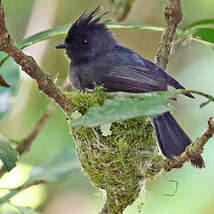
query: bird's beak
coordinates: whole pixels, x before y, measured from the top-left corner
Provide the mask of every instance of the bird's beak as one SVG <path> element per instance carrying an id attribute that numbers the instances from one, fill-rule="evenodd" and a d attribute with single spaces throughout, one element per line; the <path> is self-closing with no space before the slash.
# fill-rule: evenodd
<path id="1" fill-rule="evenodd" d="M 65 49 L 69 46 L 65 43 L 62 44 L 58 45 L 57 44 L 56 49 Z"/>

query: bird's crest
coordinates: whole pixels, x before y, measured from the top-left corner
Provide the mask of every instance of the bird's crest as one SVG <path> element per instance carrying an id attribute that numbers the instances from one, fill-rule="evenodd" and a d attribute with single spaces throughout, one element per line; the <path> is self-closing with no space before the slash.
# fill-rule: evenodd
<path id="1" fill-rule="evenodd" d="M 100 22 L 101 18 L 107 14 L 107 12 L 101 13 L 100 14 L 101 9 L 98 5 L 92 12 L 88 13 L 84 12 L 77 20 L 72 26 L 70 30 L 69 29 L 70 33 L 72 33 L 77 30 L 86 29 L 105 29 L 105 25 L 104 22 Z"/>

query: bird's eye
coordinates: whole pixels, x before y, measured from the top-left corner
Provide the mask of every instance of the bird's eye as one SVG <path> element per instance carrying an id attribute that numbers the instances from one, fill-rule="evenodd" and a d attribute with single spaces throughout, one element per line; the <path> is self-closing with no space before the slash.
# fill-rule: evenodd
<path id="1" fill-rule="evenodd" d="M 88 40 L 83 40 L 82 42 L 83 44 L 87 44 L 88 42 Z"/>

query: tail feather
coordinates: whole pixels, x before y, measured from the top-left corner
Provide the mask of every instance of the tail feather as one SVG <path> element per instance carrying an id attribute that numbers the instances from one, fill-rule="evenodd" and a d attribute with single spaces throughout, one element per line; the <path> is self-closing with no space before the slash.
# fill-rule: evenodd
<path id="1" fill-rule="evenodd" d="M 204 168 L 205 166 L 204 160 L 203 159 L 201 155 L 199 158 L 192 160 L 191 159 L 191 163 L 194 167 L 199 168 Z"/>
<path id="2" fill-rule="evenodd" d="M 186 134 L 183 129 L 182 129 L 174 118 L 170 113 L 171 112 L 166 112 L 166 113 L 159 115 L 152 119 L 152 122 L 155 129 L 159 145 L 162 152 L 166 157 L 170 159 L 174 159 L 177 155 L 178 156 L 185 151 L 185 148 L 191 144 L 191 140 Z M 192 165 L 193 165 L 198 168 L 203 168 L 204 166 L 204 162 L 202 157 L 200 157 L 194 160 L 191 160 Z"/>

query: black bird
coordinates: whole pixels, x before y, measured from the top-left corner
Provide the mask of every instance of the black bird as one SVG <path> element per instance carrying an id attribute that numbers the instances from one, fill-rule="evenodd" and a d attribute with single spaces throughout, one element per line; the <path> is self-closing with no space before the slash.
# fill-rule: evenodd
<path id="1" fill-rule="evenodd" d="M 83 13 L 71 27 L 65 39 L 65 43 L 57 46 L 56 49 L 65 49 L 67 55 L 72 61 L 70 65 L 70 80 L 74 88 L 80 91 L 85 91 L 93 89 L 95 85 L 103 86 L 107 92 L 116 92 L 118 91 L 134 93 L 141 93 L 167 90 L 168 85 L 178 89 L 185 89 L 182 85 L 159 67 L 152 62 L 143 58 L 139 55 L 131 50 L 119 44 L 113 37 L 110 31 L 106 28 L 105 23 L 99 21 L 106 13 L 99 15 L 100 7 L 98 7 L 90 13 Z M 167 158 L 172 159 L 184 152 L 186 147 L 192 143 L 190 139 L 169 112 L 166 112 L 151 119 L 156 132 L 159 145 L 162 152 Z M 204 162 L 202 156 L 191 161 L 192 165 L 199 168 L 204 168 Z M 187 93 L 186 96 L 193 98 L 191 94 Z"/>

